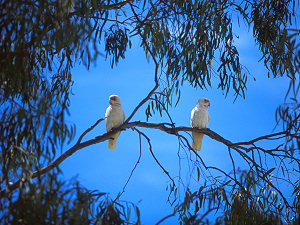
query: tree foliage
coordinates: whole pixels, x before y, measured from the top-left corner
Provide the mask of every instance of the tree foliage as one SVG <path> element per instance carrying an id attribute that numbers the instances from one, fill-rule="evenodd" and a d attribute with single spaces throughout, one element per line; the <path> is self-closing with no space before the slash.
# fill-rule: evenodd
<path id="1" fill-rule="evenodd" d="M 182 224 L 197 224 L 204 221 L 204 216 L 212 211 L 223 210 L 223 215 L 215 224 L 263 224 L 296 223 L 299 213 L 299 173 L 300 125 L 299 80 L 300 61 L 299 36 L 300 32 L 297 28 L 297 11 L 299 0 L 263 0 L 257 1 L 215 0 L 167 0 L 122 1 L 100 0 L 30 0 L 24 1 L 0 0 L 0 105 L 1 119 L 0 126 L 1 170 L 0 175 L 2 223 L 31 224 L 35 222 L 42 224 L 106 224 L 139 223 L 139 210 L 132 204 L 110 200 L 104 193 L 87 190 L 77 183 L 69 184 L 60 180 L 59 163 L 74 152 L 91 144 L 106 140 L 109 136 L 104 134 L 93 141 L 81 142 L 83 135 L 79 138 L 78 143 L 55 161 L 63 145 L 74 138 L 75 126 L 66 122 L 72 89 L 72 67 L 82 62 L 87 68 L 101 56 L 108 58 L 113 68 L 122 59 L 126 59 L 126 52 L 134 42 L 139 42 L 147 58 L 155 62 L 154 87 L 127 119 L 123 129 L 131 127 L 147 140 L 151 151 L 150 139 L 135 127 L 141 126 L 158 129 L 177 136 L 182 147 L 191 152 L 187 137 L 181 134 L 186 128 L 176 129 L 168 109 L 180 101 L 180 87 L 185 84 L 203 89 L 211 87 L 221 89 L 224 94 L 233 93 L 236 97 L 245 97 L 249 72 L 241 63 L 236 41 L 239 35 L 236 27 L 242 23 L 251 31 L 269 77 L 284 76 L 291 80 L 285 102 L 276 110 L 276 124 L 282 131 L 242 143 L 232 143 L 211 131 L 201 131 L 227 146 L 232 160 L 233 173 L 205 165 L 200 156 L 195 153 L 197 160 L 193 165 L 197 171 L 198 190 L 186 190 L 183 202 L 176 197 L 178 187 L 165 169 L 157 162 L 173 182 L 169 190 L 171 203 Z M 147 119 L 155 112 L 167 113 L 171 124 L 129 123 L 133 115 L 145 103 L 149 105 L 146 111 Z M 293 189 L 290 202 L 271 179 L 283 181 Z M 247 164 L 247 171 L 239 171 L 235 166 L 232 150 Z M 204 183 L 200 171 L 215 171 L 222 175 L 213 177 Z M 257 143 L 261 140 L 268 140 L 272 149 L 265 149 Z M 130 217 L 127 212 L 132 208 L 136 215 Z M 272 138 L 281 140 L 280 144 L 273 142 Z M 278 167 L 271 167 L 274 162 Z"/>
<path id="2" fill-rule="evenodd" d="M 26 184 L 20 190 L 19 196 L 17 196 L 16 200 L 7 204 L 0 221 L 4 224 L 79 224 L 126 224 L 130 219 L 130 210 L 139 210 L 132 204 L 122 205 L 117 202 L 115 203 L 107 194 L 96 191 L 90 191 L 83 187 L 75 180 L 73 180 L 68 183 L 59 180 L 56 173 L 52 173 L 35 183 Z M 139 222 L 139 217 L 135 219 Z"/>

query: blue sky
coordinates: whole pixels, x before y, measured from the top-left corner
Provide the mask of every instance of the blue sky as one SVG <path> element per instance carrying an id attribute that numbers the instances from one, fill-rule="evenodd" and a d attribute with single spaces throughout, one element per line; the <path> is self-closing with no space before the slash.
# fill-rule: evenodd
<path id="1" fill-rule="evenodd" d="M 257 62 L 261 56 L 258 52 L 246 29 L 239 28 L 239 38 L 237 42 L 241 63 L 246 66 L 250 73 L 247 86 L 246 99 L 239 98 L 234 102 L 233 92 L 229 92 L 227 99 L 222 91 L 213 87 L 206 90 L 194 89 L 186 83 L 181 87 L 181 99 L 177 107 L 170 109 L 170 113 L 177 126 L 190 126 L 190 114 L 198 99 L 205 97 L 211 100 L 209 128 L 233 142 L 246 141 L 262 135 L 271 133 L 275 124 L 275 111 L 277 106 L 283 102 L 289 81 L 285 78 L 268 79 L 263 64 Z M 147 61 L 137 42 L 133 42 L 133 47 L 127 51 L 125 60 L 121 60 L 117 67 L 111 69 L 109 61 L 100 57 L 95 66 L 91 65 L 90 70 L 86 70 L 82 65 L 78 65 L 72 70 L 74 83 L 71 101 L 69 122 L 76 124 L 76 137 L 70 145 L 64 147 L 64 151 L 73 145 L 82 132 L 95 123 L 98 119 L 103 117 L 108 106 L 108 98 L 112 93 L 120 96 L 126 116 L 129 116 L 138 103 L 143 99 L 154 86 L 154 64 Z M 62 163 L 61 168 L 66 179 L 76 176 L 85 187 L 103 192 L 107 192 L 114 198 L 121 192 L 139 156 L 139 138 L 137 133 L 129 129 L 121 133 L 118 139 L 116 151 L 112 151 L 107 148 L 107 142 L 100 143 L 81 150 L 77 152 Z M 172 213 L 172 209 L 167 202 L 168 194 L 166 188 L 169 182 L 168 178 L 155 162 L 150 153 L 146 141 L 142 139 L 142 157 L 121 199 L 133 202 L 139 206 L 141 213 L 142 224 L 153 224 L 165 216 Z M 179 169 L 178 146 L 177 137 L 168 135 L 158 130 L 140 129 L 150 137 L 153 151 L 160 162 L 172 177 L 180 176 L 187 184 L 192 182 L 188 172 L 192 165 L 184 151 L 180 149 L 180 155 L 186 159 L 181 159 L 181 170 Z M 200 154 L 207 165 L 220 167 L 229 173 L 232 169 L 231 162 L 225 146 L 205 136 Z M 105 133 L 105 122 L 103 121 L 84 138 L 89 139 Z M 145 111 L 146 107 L 142 107 L 133 118 L 132 122 L 137 120 L 146 121 Z M 169 122 L 166 114 L 162 118 L 156 114 L 149 122 Z M 163 224 L 176 224 L 176 218 L 171 218 Z M 237 164 L 243 167 L 242 162 L 237 158 Z M 254 82 L 253 76 L 257 79 Z"/>

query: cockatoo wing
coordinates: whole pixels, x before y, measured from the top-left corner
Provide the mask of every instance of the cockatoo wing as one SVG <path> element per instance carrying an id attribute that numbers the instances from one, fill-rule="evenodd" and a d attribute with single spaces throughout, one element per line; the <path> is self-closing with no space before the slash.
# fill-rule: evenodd
<path id="1" fill-rule="evenodd" d="M 207 128 L 209 120 L 209 115 L 207 110 L 203 109 L 200 108 L 196 106 L 192 111 L 191 114 L 191 127 L 203 128 Z M 193 141 L 192 148 L 199 151 L 201 150 L 202 140 L 204 135 L 201 133 L 192 131 Z"/>
<path id="2" fill-rule="evenodd" d="M 121 125 L 125 120 L 125 115 L 123 110 L 121 109 L 123 108 L 112 108 L 110 105 L 107 109 L 105 116 L 107 117 L 106 120 L 106 129 L 108 133 L 111 129 L 112 129 Z M 116 149 L 116 145 L 117 139 L 119 136 L 121 132 L 118 132 L 110 136 L 110 138 L 108 141 L 108 148 L 113 150 Z"/>

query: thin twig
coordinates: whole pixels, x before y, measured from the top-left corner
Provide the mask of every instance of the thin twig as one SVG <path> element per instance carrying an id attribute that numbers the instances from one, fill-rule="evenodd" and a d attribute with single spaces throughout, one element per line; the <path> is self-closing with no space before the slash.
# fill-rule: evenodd
<path id="1" fill-rule="evenodd" d="M 176 211 L 174 210 L 175 211 L 171 214 L 167 216 L 166 216 L 157 222 L 156 225 L 158 225 L 165 221 L 167 219 L 176 215 Z"/>
<path id="2" fill-rule="evenodd" d="M 231 147 L 242 145 L 249 145 L 253 144 L 258 141 L 267 139 L 275 136 L 279 138 L 281 138 L 277 136 L 283 135 L 287 135 L 287 132 L 285 131 L 280 132 L 276 133 L 263 136 L 259 137 L 249 141 L 245 142 L 241 142 L 233 143 Z"/>
<path id="3" fill-rule="evenodd" d="M 237 179 L 236 176 L 236 172 L 235 163 L 233 157 L 231 153 L 231 149 L 229 146 L 228 149 L 231 161 L 232 161 L 232 163 L 234 174 L 235 179 Z"/>
<path id="4" fill-rule="evenodd" d="M 157 99 L 151 98 L 148 99 L 151 100 L 158 102 L 161 106 L 162 106 L 168 117 L 171 123 L 171 124 L 175 124 L 172 119 L 172 118 L 169 113 L 164 104 L 162 104 L 162 102 Z"/>
<path id="5" fill-rule="evenodd" d="M 212 213 L 212 211 L 217 209 L 217 207 L 213 208 L 211 208 L 206 212 L 203 214 L 199 220 L 197 220 L 197 223 L 201 224 L 199 223 L 204 221 L 202 221 L 211 211 Z"/>
<path id="6" fill-rule="evenodd" d="M 197 129 L 199 128 L 183 127 L 167 127 L 165 123 L 150 123 L 135 121 L 137 122 L 126 123 L 108 132 L 94 138 L 81 143 L 77 143 L 60 156 L 54 161 L 48 165 L 32 173 L 29 177 L 32 179 L 44 174 L 50 171 L 54 168 L 60 165 L 63 161 L 69 157 L 77 151 L 81 149 L 104 141 L 109 139 L 111 135 L 115 134 L 116 132 L 124 130 L 129 128 L 140 127 L 150 128 L 154 129 L 158 129 L 167 133 L 178 136 L 178 132 L 183 131 L 196 131 L 202 133 L 219 142 L 220 142 L 229 147 L 233 146 L 232 142 L 224 138 L 215 132 L 207 128 Z M 26 181 L 26 178 L 22 178 L 0 192 L 0 198 L 4 197 L 6 194 L 11 192 L 19 187 L 21 183 Z M 241 147 L 234 143 L 234 149 L 240 154 L 244 157 L 249 158 L 246 154 L 241 152 L 239 149 Z M 267 138 L 271 137 L 275 137 L 277 135 L 282 135 L 282 132 L 273 134 L 262 136 Z M 248 142 L 239 142 L 246 146 L 247 143 Z M 250 159 L 253 164 L 257 167 L 258 165 Z M 262 138 L 257 138 L 256 140 L 262 140 Z M 194 151 L 197 155 L 199 154 Z M 265 152 L 269 154 L 269 152 Z"/>
<path id="7" fill-rule="evenodd" d="M 114 9 L 118 9 L 125 5 L 126 4 L 130 3 L 134 0 L 123 0 L 123 1 L 108 5 L 103 6 L 102 8 L 108 10 Z"/>
<path id="8" fill-rule="evenodd" d="M 152 146 L 150 140 L 150 138 L 142 132 L 136 128 L 132 128 L 135 130 L 144 137 L 147 141 L 149 145 L 149 149 L 152 156 L 156 162 L 160 167 L 163 171 L 169 178 L 172 182 L 175 187 L 175 183 L 173 179 L 170 175 L 168 171 L 164 168 L 155 156 L 152 150 Z"/>
<path id="9" fill-rule="evenodd" d="M 133 174 L 133 173 L 137 167 L 138 163 L 139 164 L 141 158 L 142 150 L 141 152 L 142 147 L 141 140 L 141 135 L 139 132 L 139 157 L 134 167 L 131 172 L 129 177 L 126 182 L 123 188 L 121 193 L 119 193 L 115 200 L 112 202 L 116 202 L 121 196 L 125 191 L 125 189 L 129 182 Z"/>
<path id="10" fill-rule="evenodd" d="M 155 70 L 154 77 L 155 85 L 154 87 L 148 94 L 137 106 L 133 111 L 131 114 L 124 123 L 128 123 L 142 105 L 147 102 L 159 86 L 158 79 L 158 71 L 159 65 L 154 55 L 147 42 L 143 36 L 140 31 L 140 29 L 138 29 L 138 34 L 139 32 L 141 39 L 142 37 L 142 41 L 146 47 L 147 50 L 150 54 L 155 64 Z M 142 22 L 139 18 L 134 9 L 131 3 L 130 4 L 131 8 L 134 15 L 139 23 L 142 24 Z"/>
<path id="11" fill-rule="evenodd" d="M 85 131 L 79 138 L 76 144 L 80 144 L 83 137 L 89 132 L 93 129 L 101 122 L 107 118 L 108 117 L 104 117 L 104 118 L 99 119 L 96 123 Z"/>

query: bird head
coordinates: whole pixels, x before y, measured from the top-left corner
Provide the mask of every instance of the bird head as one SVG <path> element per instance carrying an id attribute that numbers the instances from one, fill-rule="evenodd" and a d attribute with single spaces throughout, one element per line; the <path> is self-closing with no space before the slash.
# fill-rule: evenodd
<path id="1" fill-rule="evenodd" d="M 198 100 L 197 104 L 201 107 L 207 108 L 207 110 L 210 105 L 210 103 L 209 99 L 205 98 L 201 98 L 203 99 Z"/>
<path id="2" fill-rule="evenodd" d="M 119 96 L 117 95 L 111 95 L 109 98 L 109 104 L 113 106 L 122 106 L 122 104 Z"/>

